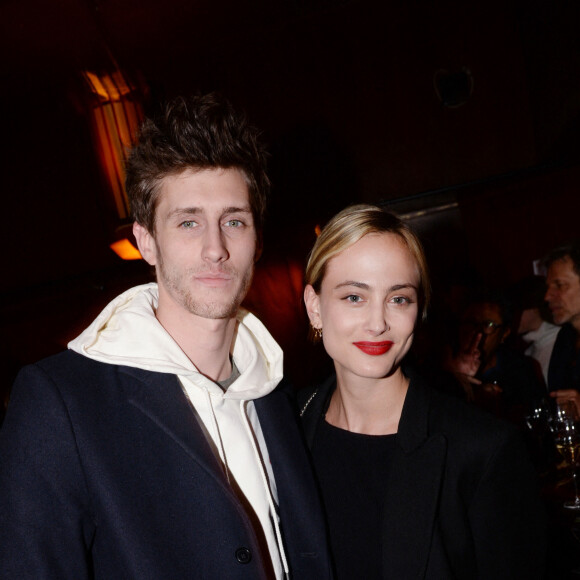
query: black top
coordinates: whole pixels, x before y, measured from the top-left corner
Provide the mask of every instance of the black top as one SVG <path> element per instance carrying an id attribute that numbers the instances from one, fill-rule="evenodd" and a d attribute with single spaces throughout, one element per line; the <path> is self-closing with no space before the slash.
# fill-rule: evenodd
<path id="1" fill-rule="evenodd" d="M 395 447 L 395 435 L 376 436 L 354 433 L 333 426 L 321 420 L 312 449 L 315 470 L 320 483 L 329 526 L 330 541 L 336 567 L 336 580 L 354 580 L 362 578 L 369 580 L 379 580 L 382 576 L 381 540 L 385 489 Z"/>

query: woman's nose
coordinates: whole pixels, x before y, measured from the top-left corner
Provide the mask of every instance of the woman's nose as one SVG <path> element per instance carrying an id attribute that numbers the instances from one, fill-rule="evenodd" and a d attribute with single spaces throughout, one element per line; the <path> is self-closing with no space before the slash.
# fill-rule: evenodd
<path id="1" fill-rule="evenodd" d="M 369 331 L 376 335 L 380 335 L 389 329 L 389 325 L 387 319 L 387 315 L 386 310 L 383 304 L 371 305 L 369 312 L 369 317 L 367 325 Z"/>

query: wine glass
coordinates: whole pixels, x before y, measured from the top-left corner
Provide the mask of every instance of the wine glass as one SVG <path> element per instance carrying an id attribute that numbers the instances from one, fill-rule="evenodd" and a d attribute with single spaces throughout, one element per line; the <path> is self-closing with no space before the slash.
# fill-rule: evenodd
<path id="1" fill-rule="evenodd" d="M 566 501 L 563 506 L 568 509 L 580 510 L 580 499 L 578 482 L 580 463 L 580 425 L 575 421 L 576 411 L 574 404 L 570 405 L 564 404 L 558 404 L 556 410 L 552 415 L 550 419 L 549 425 L 555 444 L 556 448 L 566 463 L 567 468 L 570 470 L 574 487 L 575 497 L 574 501 Z"/>

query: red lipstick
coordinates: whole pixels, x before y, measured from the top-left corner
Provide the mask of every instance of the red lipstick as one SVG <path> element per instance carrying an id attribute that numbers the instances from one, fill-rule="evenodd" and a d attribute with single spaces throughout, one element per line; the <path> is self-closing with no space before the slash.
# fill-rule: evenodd
<path id="1" fill-rule="evenodd" d="M 383 355 L 390 350 L 394 343 L 390 341 L 372 342 L 362 341 L 360 342 L 354 342 L 353 344 L 366 354 L 370 355 L 375 356 Z"/>

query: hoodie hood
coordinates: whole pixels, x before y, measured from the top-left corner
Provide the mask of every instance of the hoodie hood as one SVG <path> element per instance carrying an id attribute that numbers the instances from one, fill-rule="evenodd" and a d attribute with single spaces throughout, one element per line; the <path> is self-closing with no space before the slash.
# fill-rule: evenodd
<path id="1" fill-rule="evenodd" d="M 199 386 L 204 390 L 227 399 L 250 400 L 264 396 L 272 391 L 283 377 L 283 357 L 281 349 L 260 321 L 248 311 L 240 308 L 237 315 L 237 322 L 231 352 L 240 375 L 224 393 L 218 385 L 201 374 L 154 315 L 158 304 L 158 290 L 156 282 L 131 288 L 110 302 L 85 331 L 68 344 L 68 348 L 91 359 L 108 364 L 133 367 L 156 372 L 174 374 Z"/>

